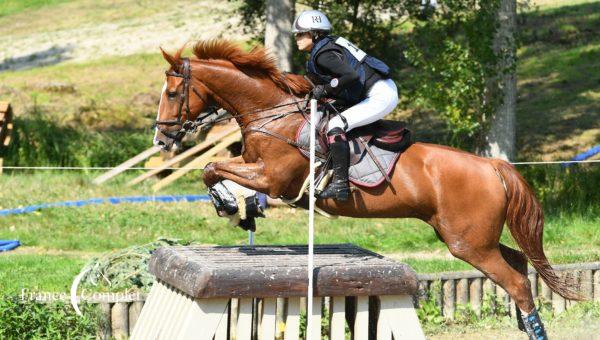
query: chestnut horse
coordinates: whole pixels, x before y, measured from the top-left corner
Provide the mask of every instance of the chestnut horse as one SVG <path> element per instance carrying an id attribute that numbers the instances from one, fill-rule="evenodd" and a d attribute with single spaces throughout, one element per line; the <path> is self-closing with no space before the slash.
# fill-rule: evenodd
<path id="1" fill-rule="evenodd" d="M 541 205 L 526 182 L 513 166 L 502 160 L 484 158 L 449 147 L 416 142 L 403 152 L 390 176 L 391 181 L 372 188 L 358 187 L 347 201 L 317 200 L 317 206 L 329 214 L 356 217 L 391 218 L 411 217 L 421 219 L 433 227 L 439 239 L 445 243 L 452 255 L 469 263 L 507 291 L 521 311 L 530 312 L 535 308 L 527 275 L 527 259 L 552 290 L 568 299 L 579 299 L 579 295 L 555 274 L 544 253 L 542 243 L 544 220 Z M 161 51 L 170 65 L 158 110 L 158 125 L 155 142 L 169 149 L 184 123 L 193 121 L 211 105 L 223 108 L 233 115 L 242 129 L 244 147 L 242 155 L 231 160 L 208 164 L 204 170 L 204 181 L 208 187 L 225 178 L 273 197 L 293 198 L 297 196 L 309 170 L 308 160 L 283 139 L 293 139 L 304 117 L 297 112 L 311 86 L 302 76 L 280 73 L 271 57 L 260 47 L 247 52 L 226 41 L 211 40 L 197 42 L 193 49 L 194 56 L 191 60 L 180 57 L 183 48 L 173 55 Z M 498 242 L 505 222 L 521 251 L 516 250 Z M 250 128 L 263 125 L 263 129 L 284 138 L 277 138 Z M 284 113 L 278 120 L 272 117 Z"/>

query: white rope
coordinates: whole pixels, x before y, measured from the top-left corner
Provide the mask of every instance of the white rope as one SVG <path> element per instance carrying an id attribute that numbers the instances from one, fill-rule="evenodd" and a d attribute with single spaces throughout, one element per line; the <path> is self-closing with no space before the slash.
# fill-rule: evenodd
<path id="1" fill-rule="evenodd" d="M 315 200 L 315 159 L 316 127 L 317 101 L 313 98 L 310 103 L 310 136 L 309 141 L 310 145 L 309 172 L 309 222 L 308 245 L 308 280 L 307 299 L 306 340 L 313 340 L 313 327 L 312 323 L 313 305 L 313 279 L 314 257 L 314 222 Z"/>
<path id="2" fill-rule="evenodd" d="M 0 168 L 7 170 L 112 170 L 118 167 L 72 167 L 66 166 L 67 167 L 54 166 L 3 166 Z M 573 160 L 565 161 L 564 160 L 558 161 L 536 161 L 514 162 L 510 162 L 510 164 L 517 165 L 552 165 L 559 164 L 592 163 L 600 163 L 600 159 L 596 160 L 583 160 L 577 161 Z M 185 167 L 169 167 L 165 168 L 157 167 L 131 167 L 123 170 L 179 170 L 183 169 L 194 170 L 204 170 L 204 168 L 198 167 L 189 168 Z"/>
<path id="3" fill-rule="evenodd" d="M 2 169 L 19 170 L 111 170 L 119 167 L 65 167 L 43 166 L 3 166 Z M 165 168 L 157 167 L 131 167 L 123 170 L 178 170 L 182 169 L 195 170 L 204 170 L 204 168 L 196 167 L 192 168 L 180 167 L 169 167 Z"/>
<path id="4" fill-rule="evenodd" d="M 543 165 L 560 164 L 581 163 L 600 163 L 600 160 L 583 160 L 579 161 L 573 160 L 571 161 L 539 161 L 519 162 L 511 162 L 511 164 L 516 165 Z"/>

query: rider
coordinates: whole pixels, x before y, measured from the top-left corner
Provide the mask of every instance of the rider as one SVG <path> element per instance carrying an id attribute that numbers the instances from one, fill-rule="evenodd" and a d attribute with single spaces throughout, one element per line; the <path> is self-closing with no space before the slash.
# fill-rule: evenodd
<path id="1" fill-rule="evenodd" d="M 302 12 L 295 20 L 292 28 L 299 49 L 311 53 L 306 67 L 308 76 L 316 85 L 313 90 L 313 96 L 317 99 L 329 97 L 350 108 L 330 119 L 327 133 L 331 157 L 333 164 L 333 178 L 325 190 L 320 193 L 319 198 L 332 198 L 342 201 L 347 200 L 350 192 L 348 180 L 349 154 L 349 146 L 345 134 L 352 129 L 375 122 L 390 113 L 398 103 L 398 93 L 395 83 L 390 78 L 390 68 L 381 61 L 368 55 L 344 38 L 330 35 L 332 27 L 326 15 L 316 9 Z"/>

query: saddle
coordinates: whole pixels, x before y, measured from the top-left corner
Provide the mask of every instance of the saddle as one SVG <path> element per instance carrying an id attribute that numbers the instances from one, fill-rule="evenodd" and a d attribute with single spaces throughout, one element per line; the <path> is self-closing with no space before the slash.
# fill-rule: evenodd
<path id="1" fill-rule="evenodd" d="M 351 140 L 362 137 L 367 142 L 372 141 L 373 145 L 388 151 L 401 152 L 411 144 L 411 131 L 406 128 L 405 122 L 386 120 L 380 120 L 370 124 L 353 130 L 346 136 Z"/>
<path id="2" fill-rule="evenodd" d="M 380 120 L 370 124 L 353 130 L 347 134 L 350 150 L 350 159 L 349 176 L 352 183 L 360 186 L 369 187 L 377 186 L 387 179 L 401 153 L 412 144 L 410 131 L 404 122 L 385 120 Z M 316 147 L 317 157 L 325 166 L 321 168 L 327 168 L 327 162 L 328 146 L 326 133 L 327 131 L 328 119 L 321 119 L 317 127 L 317 143 Z M 296 142 L 300 145 L 298 149 L 305 157 L 309 157 L 308 149 L 309 143 L 309 133 L 308 122 L 300 126 L 296 136 Z"/>

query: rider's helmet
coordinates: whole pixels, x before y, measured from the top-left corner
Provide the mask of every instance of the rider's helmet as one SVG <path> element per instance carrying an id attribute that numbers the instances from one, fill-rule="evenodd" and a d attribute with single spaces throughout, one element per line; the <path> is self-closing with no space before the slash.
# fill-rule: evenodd
<path id="1" fill-rule="evenodd" d="M 308 32 L 323 33 L 328 33 L 331 31 L 332 27 L 329 20 L 325 14 L 320 11 L 316 10 L 307 10 L 300 13 L 293 23 L 292 32 L 293 34 L 300 33 Z"/>

